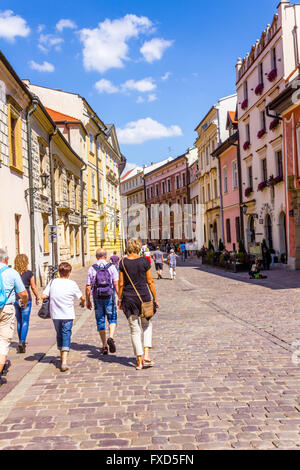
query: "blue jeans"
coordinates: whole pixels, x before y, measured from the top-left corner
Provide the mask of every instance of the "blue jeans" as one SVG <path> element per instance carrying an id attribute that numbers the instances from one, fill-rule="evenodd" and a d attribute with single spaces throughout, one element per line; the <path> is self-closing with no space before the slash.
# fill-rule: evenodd
<path id="1" fill-rule="evenodd" d="M 105 316 L 106 316 L 109 324 L 117 324 L 117 312 L 116 308 L 114 295 L 107 299 L 94 299 L 95 312 L 95 316 L 97 325 L 97 330 L 100 331 L 105 330 Z"/>
<path id="2" fill-rule="evenodd" d="M 26 307 L 22 309 L 16 301 L 14 305 L 16 313 L 17 323 L 17 329 L 19 340 L 20 341 L 25 342 L 27 337 L 29 326 L 29 322 L 32 305 L 32 301 L 28 301 Z"/>
<path id="3" fill-rule="evenodd" d="M 70 351 L 71 339 L 73 323 L 73 320 L 67 320 L 53 319 L 53 322 L 56 330 L 57 338 L 57 348 L 61 350 L 62 351 Z"/>

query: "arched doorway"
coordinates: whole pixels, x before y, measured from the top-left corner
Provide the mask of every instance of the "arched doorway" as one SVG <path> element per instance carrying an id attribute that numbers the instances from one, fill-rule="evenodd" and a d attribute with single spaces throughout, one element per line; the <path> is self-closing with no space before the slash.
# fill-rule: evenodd
<path id="1" fill-rule="evenodd" d="M 213 225 L 213 241 L 215 250 L 219 249 L 218 248 L 218 239 L 217 226 L 217 222 L 215 221 Z"/>
<path id="2" fill-rule="evenodd" d="M 268 244 L 269 249 L 273 249 L 273 238 L 272 227 L 272 223 L 270 215 L 269 214 L 266 216 L 265 223 L 265 227 L 267 246 Z"/>
<path id="3" fill-rule="evenodd" d="M 280 249 L 280 253 L 281 255 L 285 255 L 285 260 L 287 257 L 287 247 L 286 228 L 286 216 L 284 212 L 281 212 L 280 216 L 279 217 L 279 229 Z"/>

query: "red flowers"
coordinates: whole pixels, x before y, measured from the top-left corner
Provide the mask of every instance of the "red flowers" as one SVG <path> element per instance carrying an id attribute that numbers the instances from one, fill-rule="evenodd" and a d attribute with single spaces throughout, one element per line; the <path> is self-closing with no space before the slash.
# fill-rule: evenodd
<path id="1" fill-rule="evenodd" d="M 242 102 L 241 107 L 243 110 L 247 108 L 248 106 L 248 99 L 246 99 Z"/>
<path id="2" fill-rule="evenodd" d="M 262 181 L 264 182 L 259 183 L 257 190 L 259 191 L 263 191 L 268 185 L 267 181 Z"/>
<path id="3" fill-rule="evenodd" d="M 246 141 L 243 145 L 243 149 L 246 151 L 250 146 L 250 142 L 248 141 Z"/>
<path id="4" fill-rule="evenodd" d="M 275 68 L 271 70 L 268 75 L 268 79 L 270 82 L 274 81 L 277 77 L 277 68 Z"/>
<path id="5" fill-rule="evenodd" d="M 252 191 L 252 187 L 249 187 L 245 189 L 245 197 L 249 197 L 253 190 Z"/>
<path id="6" fill-rule="evenodd" d="M 280 121 L 278 120 L 280 119 L 276 118 L 272 121 L 271 122 L 269 128 L 271 130 L 275 129 L 278 125 Z"/>
<path id="7" fill-rule="evenodd" d="M 259 83 L 255 89 L 255 94 L 257 95 L 261 95 L 264 88 L 264 84 L 262 83 L 260 83 L 260 85 Z"/>
<path id="8" fill-rule="evenodd" d="M 265 129 L 261 129 L 258 133 L 257 136 L 260 140 L 264 135 L 266 132 L 266 130 Z"/>

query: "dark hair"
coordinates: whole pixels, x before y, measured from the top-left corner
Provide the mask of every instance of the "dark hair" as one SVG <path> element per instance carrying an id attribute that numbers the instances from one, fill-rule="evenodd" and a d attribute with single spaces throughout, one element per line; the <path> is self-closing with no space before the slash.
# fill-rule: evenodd
<path id="1" fill-rule="evenodd" d="M 70 274 L 72 270 L 72 266 L 68 263 L 67 262 L 63 262 L 59 264 L 58 269 L 58 270 L 60 277 L 66 277 Z"/>
<path id="2" fill-rule="evenodd" d="M 117 251 L 114 251 L 113 254 L 116 255 L 117 253 Z"/>

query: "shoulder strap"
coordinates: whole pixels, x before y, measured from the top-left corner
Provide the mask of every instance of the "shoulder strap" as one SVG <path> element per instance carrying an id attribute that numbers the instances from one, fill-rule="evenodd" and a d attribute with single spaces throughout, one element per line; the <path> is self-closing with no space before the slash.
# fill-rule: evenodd
<path id="1" fill-rule="evenodd" d="M 125 267 L 124 263 L 124 259 L 122 257 L 122 260 L 121 260 L 123 268 L 130 282 L 138 297 L 141 302 L 142 304 L 143 302 L 140 295 L 139 294 L 130 277 Z"/>
<path id="2" fill-rule="evenodd" d="M 101 267 L 97 264 L 95 264 L 92 266 L 95 271 L 98 271 L 100 268 Z"/>
<path id="3" fill-rule="evenodd" d="M 113 263 L 109 263 L 105 266 L 104 267 L 105 269 L 109 269 L 112 265 L 113 267 Z"/>

